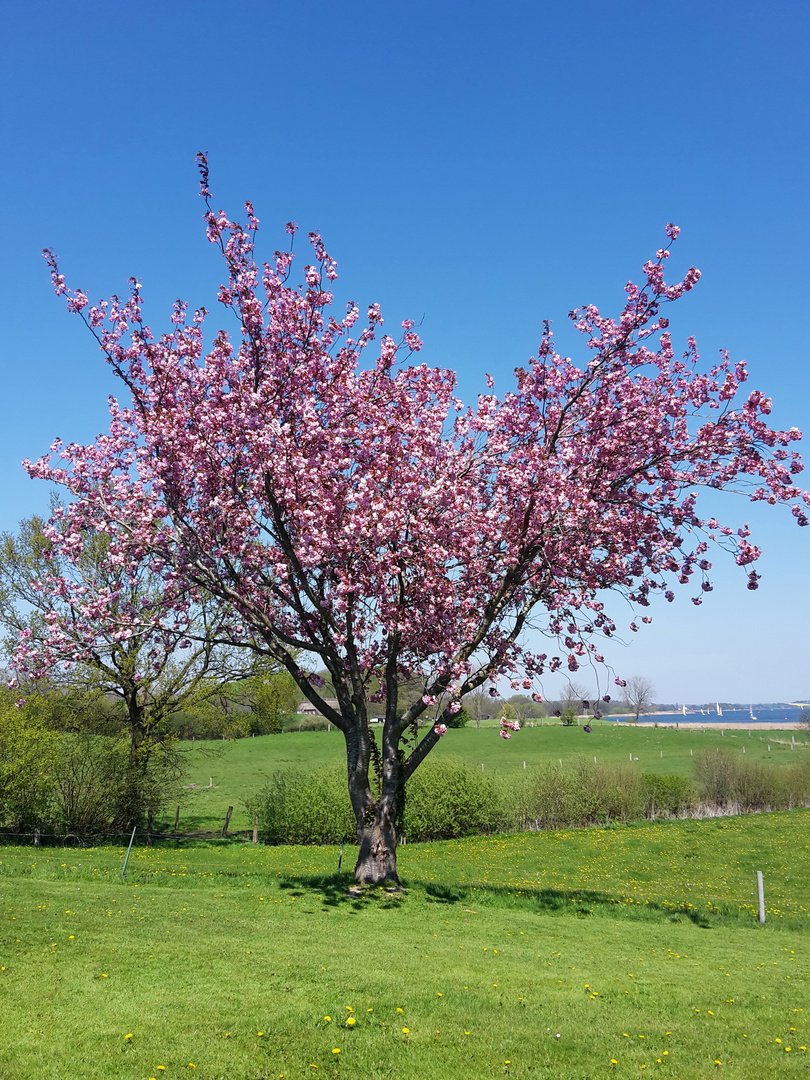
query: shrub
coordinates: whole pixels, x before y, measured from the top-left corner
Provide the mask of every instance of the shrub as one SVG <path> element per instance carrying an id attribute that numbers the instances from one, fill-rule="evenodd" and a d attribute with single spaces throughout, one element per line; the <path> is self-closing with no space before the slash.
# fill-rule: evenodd
<path id="1" fill-rule="evenodd" d="M 647 817 L 653 818 L 663 816 L 680 816 L 694 809 L 697 799 L 697 793 L 692 782 L 689 778 L 678 775 L 660 775 L 647 773 L 643 777 L 644 811 Z"/>
<path id="2" fill-rule="evenodd" d="M 445 758 L 426 762 L 414 775 L 405 789 L 399 816 L 401 831 L 409 841 L 450 839 L 496 831 L 502 825 L 503 817 L 498 790 L 490 777 L 455 759 Z"/>
<path id="3" fill-rule="evenodd" d="M 695 774 L 701 799 L 722 808 L 734 800 L 737 775 L 737 763 L 734 757 L 727 751 L 717 748 L 698 753 L 695 763 Z"/>
<path id="4" fill-rule="evenodd" d="M 3 703 L 0 707 L 0 824 L 19 830 L 41 825 L 48 814 L 57 741 L 58 737 L 47 729 L 39 718 L 30 715 L 30 710 Z"/>
<path id="5" fill-rule="evenodd" d="M 274 775 L 268 784 L 255 794 L 246 804 L 248 812 L 258 814 L 262 839 L 268 844 L 334 844 L 355 840 L 356 828 L 347 790 L 344 769 L 336 765 L 312 770 L 292 769 Z"/>
<path id="6" fill-rule="evenodd" d="M 109 829 L 115 817 L 120 795 L 126 782 L 127 758 L 125 747 L 114 739 L 85 734 L 62 736 L 54 770 L 54 799 L 55 823 L 62 832 L 81 833 L 103 833 Z"/>
<path id="7" fill-rule="evenodd" d="M 284 729 L 284 733 L 307 731 L 326 731 L 329 725 L 327 719 L 321 716 L 303 715 L 298 715 L 292 718 Z"/>

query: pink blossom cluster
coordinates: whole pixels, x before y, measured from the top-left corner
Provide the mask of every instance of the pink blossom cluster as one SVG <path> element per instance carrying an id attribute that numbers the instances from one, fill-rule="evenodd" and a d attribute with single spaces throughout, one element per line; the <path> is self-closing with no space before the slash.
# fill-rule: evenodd
<path id="1" fill-rule="evenodd" d="M 520 732 L 520 723 L 516 720 L 510 720 L 505 717 L 501 717 L 500 722 L 500 728 L 499 733 L 500 737 L 509 740 L 512 736 L 512 732 Z"/>

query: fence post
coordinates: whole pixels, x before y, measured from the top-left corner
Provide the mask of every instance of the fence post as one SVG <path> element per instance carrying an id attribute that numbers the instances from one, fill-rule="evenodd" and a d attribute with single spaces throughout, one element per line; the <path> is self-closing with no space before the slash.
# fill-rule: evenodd
<path id="1" fill-rule="evenodd" d="M 34 846 L 40 846 L 40 831 L 37 827 L 34 831 L 33 840 Z"/>
<path id="2" fill-rule="evenodd" d="M 132 832 L 125 860 L 122 871 L 122 879 L 125 879 L 126 873 L 127 865 L 135 835 L 136 828 L 134 825 Z"/>
<path id="3" fill-rule="evenodd" d="M 762 871 L 757 871 L 757 880 L 759 909 L 759 923 L 764 924 L 766 920 L 765 911 L 764 889 L 763 876 Z"/>
<path id="4" fill-rule="evenodd" d="M 259 823 L 258 818 L 258 814 L 254 814 L 253 834 L 252 843 L 254 844 L 258 843 L 258 825 Z"/>
<path id="5" fill-rule="evenodd" d="M 222 832 L 222 837 L 227 836 L 229 824 L 233 810 L 233 806 L 229 806 L 226 817 Z"/>

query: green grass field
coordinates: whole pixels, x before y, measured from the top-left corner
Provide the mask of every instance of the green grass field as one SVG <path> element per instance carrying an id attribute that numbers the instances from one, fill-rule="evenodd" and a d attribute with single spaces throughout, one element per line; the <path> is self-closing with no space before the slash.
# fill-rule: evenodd
<path id="1" fill-rule="evenodd" d="M 452 755 L 493 775 L 506 775 L 536 764 L 560 760 L 569 763 L 577 757 L 596 757 L 601 761 L 634 763 L 642 772 L 692 774 L 695 754 L 705 748 L 720 747 L 742 754 L 744 746 L 747 759 L 786 763 L 796 760 L 796 755 L 810 750 L 806 734 L 796 734 L 796 751 L 791 749 L 791 732 L 782 731 L 763 732 L 725 729 L 725 736 L 715 729 L 693 730 L 646 727 L 595 721 L 590 735 L 578 727 L 562 728 L 559 724 L 533 727 L 526 726 L 508 742 L 497 737 L 494 726 L 450 731 L 430 756 Z M 244 829 L 252 825 L 243 807 L 248 793 L 263 785 L 273 773 L 293 766 L 315 767 L 344 759 L 344 740 L 339 730 L 328 732 L 305 732 L 202 744 L 189 754 L 189 782 L 199 786 L 187 789 L 181 808 L 181 830 L 212 829 L 222 825 L 229 806 L 234 806 L 231 828 Z M 213 777 L 213 788 L 206 786 Z"/>
<path id="2" fill-rule="evenodd" d="M 133 851 L 126 882 L 121 880 L 124 848 L 66 849 L 0 848 L 0 1075 L 5 1080 L 177 1080 L 262 1080 L 324 1076 L 346 1080 L 541 1077 L 581 1080 L 659 1075 L 680 1080 L 727 1075 L 751 1080 L 806 1075 L 810 1032 L 807 916 L 810 908 L 810 812 L 795 812 L 701 821 L 666 822 L 405 846 L 399 856 L 406 891 L 349 894 L 350 873 L 337 878 L 335 848 L 266 848 L 238 842 Z M 761 928 L 754 915 L 755 870 L 764 871 L 769 921 Z"/>

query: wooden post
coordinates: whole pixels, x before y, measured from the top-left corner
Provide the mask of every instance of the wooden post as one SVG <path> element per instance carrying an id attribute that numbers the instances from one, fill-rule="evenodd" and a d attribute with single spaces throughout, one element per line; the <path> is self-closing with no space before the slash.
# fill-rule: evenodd
<path id="1" fill-rule="evenodd" d="M 147 847 L 152 847 L 153 816 L 153 809 L 149 807 L 147 817 Z"/>
<path id="2" fill-rule="evenodd" d="M 254 844 L 258 843 L 258 827 L 259 823 L 258 814 L 254 814 L 253 834 L 252 843 Z"/>
<path id="3" fill-rule="evenodd" d="M 174 827 L 174 831 L 177 832 L 179 824 L 180 805 L 176 805 L 176 813 Z"/>
<path id="4" fill-rule="evenodd" d="M 40 832 L 39 828 L 35 828 L 33 836 L 33 840 L 34 846 L 40 846 Z"/>
<path id="5" fill-rule="evenodd" d="M 209 779 L 209 788 L 212 788 L 213 786 L 213 779 L 211 776 Z"/>
<path id="6" fill-rule="evenodd" d="M 227 836 L 229 824 L 233 810 L 233 806 L 229 806 L 226 816 L 225 822 L 223 827 L 222 836 Z"/>
<path id="7" fill-rule="evenodd" d="M 757 881 L 759 910 L 759 923 L 764 924 L 766 920 L 765 911 L 764 889 L 763 876 L 762 871 L 757 871 Z"/>

